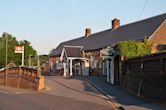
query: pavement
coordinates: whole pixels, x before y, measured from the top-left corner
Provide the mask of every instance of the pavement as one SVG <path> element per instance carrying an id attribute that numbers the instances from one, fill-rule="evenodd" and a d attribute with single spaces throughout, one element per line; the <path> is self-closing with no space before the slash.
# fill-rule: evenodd
<path id="1" fill-rule="evenodd" d="M 71 110 L 94 110 L 92 109 L 99 110 L 152 110 L 166 110 L 166 107 L 156 103 L 149 102 L 129 94 L 125 91 L 119 86 L 113 86 L 107 83 L 105 77 L 97 77 L 93 76 L 83 77 L 73 77 L 69 79 L 66 79 L 61 76 L 48 76 L 50 77 L 46 77 L 46 86 L 47 84 L 46 90 L 39 92 L 37 92 L 25 89 L 20 89 L 8 87 L 0 86 L 0 110 L 8 110 L 12 109 L 13 110 L 17 109 L 28 110 Z"/>
<path id="2" fill-rule="evenodd" d="M 99 91 L 89 83 L 87 81 L 76 79 L 66 79 L 62 77 L 56 77 L 52 76 L 50 77 L 46 77 L 46 86 L 47 84 L 46 90 L 40 91 L 40 92 L 25 90 L 14 88 L 1 86 L 0 89 L 0 110 L 94 110 L 92 109 L 99 110 L 114 110 L 114 108 L 110 105 Z"/>
<path id="3" fill-rule="evenodd" d="M 120 86 L 114 86 L 110 84 L 109 85 L 106 81 L 106 78 L 104 77 L 97 77 L 93 76 L 90 76 L 86 77 L 75 77 L 76 79 L 85 80 L 89 82 L 91 84 L 102 93 L 106 96 L 110 98 L 115 106 L 117 107 L 121 107 L 126 110 L 166 110 L 166 106 L 164 106 L 160 104 L 154 103 L 147 101 L 146 101 L 142 99 L 132 95 L 128 93 L 122 89 L 121 88 Z"/>
<path id="4" fill-rule="evenodd" d="M 58 96 L 70 98 L 75 99 L 81 101 L 85 101 L 87 102 L 99 104 L 105 106 L 110 106 L 112 109 L 112 106 L 108 103 L 106 102 L 107 98 L 103 96 L 103 94 L 95 88 L 88 82 L 83 80 L 77 79 L 72 79 L 74 78 L 68 79 L 66 79 L 62 77 L 55 76 L 51 76 L 46 78 L 46 85 L 49 85 L 45 88 L 47 88 L 46 93 Z"/>

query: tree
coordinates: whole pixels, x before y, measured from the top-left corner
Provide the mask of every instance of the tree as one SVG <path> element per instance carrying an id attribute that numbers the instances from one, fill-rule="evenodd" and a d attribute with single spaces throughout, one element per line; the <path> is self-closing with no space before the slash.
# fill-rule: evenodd
<path id="1" fill-rule="evenodd" d="M 29 41 L 25 40 L 19 41 L 15 38 L 17 37 L 12 36 L 11 34 L 5 33 L 4 35 L 4 32 L 2 36 L 0 36 L 0 68 L 5 67 L 6 48 L 6 39 L 7 37 L 8 47 L 8 61 L 7 63 L 13 62 L 14 63 L 18 66 L 21 65 L 21 54 L 14 53 L 15 47 L 17 45 L 23 45 L 25 49 L 24 53 L 25 55 L 25 65 L 28 65 L 28 59 L 29 54 L 35 55 L 36 54 L 36 50 L 31 46 Z"/>

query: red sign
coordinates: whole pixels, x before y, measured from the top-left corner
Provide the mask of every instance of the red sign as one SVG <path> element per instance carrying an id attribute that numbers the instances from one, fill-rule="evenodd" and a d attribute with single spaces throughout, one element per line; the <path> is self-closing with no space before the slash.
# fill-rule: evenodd
<path id="1" fill-rule="evenodd" d="M 23 53 L 24 51 L 24 46 L 15 46 L 15 53 Z"/>

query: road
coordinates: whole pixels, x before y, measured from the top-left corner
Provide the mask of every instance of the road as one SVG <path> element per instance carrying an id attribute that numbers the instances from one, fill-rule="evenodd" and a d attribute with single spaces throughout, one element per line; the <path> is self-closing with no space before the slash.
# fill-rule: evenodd
<path id="1" fill-rule="evenodd" d="M 99 92 L 89 84 L 86 82 L 80 80 L 74 79 L 67 79 L 55 77 L 48 77 L 46 78 L 47 90 L 41 92 L 29 91 L 18 92 L 14 91 L 3 92 L 2 90 L 0 93 L 0 110 L 94 110 L 92 109 L 99 110 L 114 110 L 111 106 L 105 99 L 100 92 Z"/>

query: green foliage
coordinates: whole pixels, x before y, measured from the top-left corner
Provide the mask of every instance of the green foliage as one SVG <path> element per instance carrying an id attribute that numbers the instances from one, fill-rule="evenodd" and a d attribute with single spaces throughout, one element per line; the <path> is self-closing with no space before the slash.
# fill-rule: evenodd
<path id="1" fill-rule="evenodd" d="M 28 58 L 30 54 L 33 55 L 37 54 L 36 53 L 36 49 L 35 51 L 32 46 L 31 46 L 29 41 L 23 40 L 24 41 L 19 41 L 15 38 L 17 37 L 15 37 L 10 34 L 6 33 L 1 36 L 0 37 L 0 68 L 5 66 L 6 50 L 6 39 L 7 37 L 8 49 L 8 63 L 13 62 L 18 66 L 21 65 L 21 54 L 15 53 L 14 54 L 15 46 L 18 45 L 23 45 L 25 49 L 24 55 L 25 57 L 25 65 L 28 65 Z"/>
<path id="2" fill-rule="evenodd" d="M 142 56 L 148 54 L 152 53 L 151 52 L 151 46 L 149 42 L 148 42 L 146 38 L 143 42 L 139 41 L 123 41 L 118 44 L 118 48 L 120 49 L 121 53 L 121 55 L 127 57 L 125 58 L 130 58 L 138 56 Z"/>
<path id="3" fill-rule="evenodd" d="M 43 64 L 48 60 L 48 56 L 46 55 L 41 55 L 39 56 L 40 60 L 40 66 L 43 67 Z"/>

